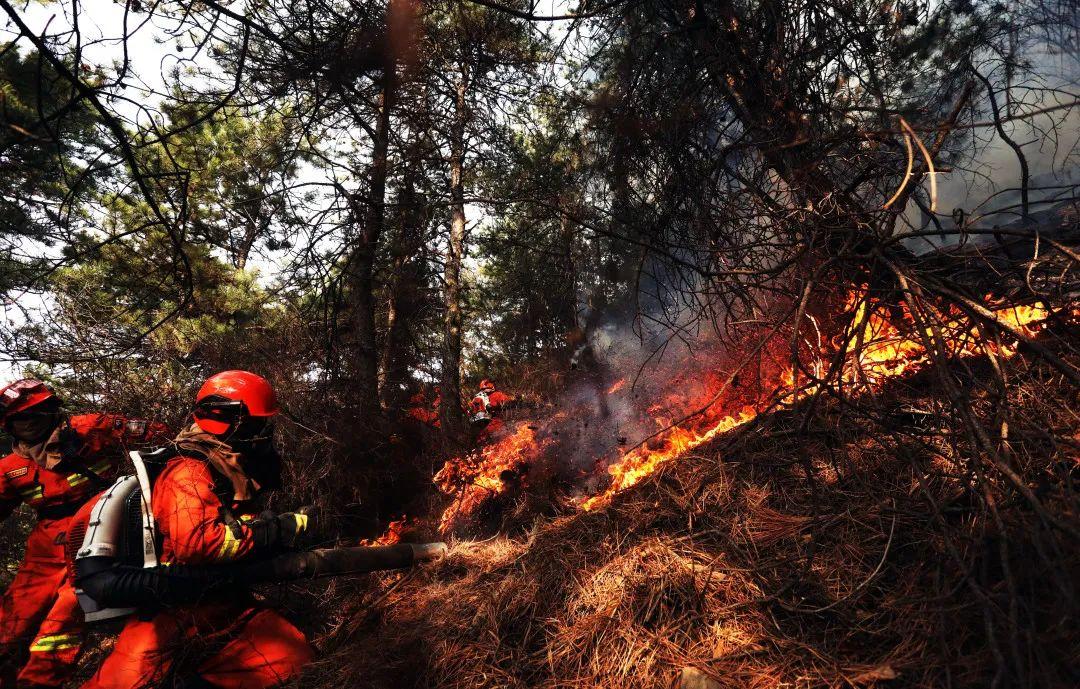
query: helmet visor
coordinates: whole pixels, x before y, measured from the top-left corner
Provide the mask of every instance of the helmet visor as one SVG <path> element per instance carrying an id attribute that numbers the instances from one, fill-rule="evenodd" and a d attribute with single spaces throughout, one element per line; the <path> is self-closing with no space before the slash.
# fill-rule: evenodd
<path id="1" fill-rule="evenodd" d="M 216 435 L 222 435 L 226 433 L 238 423 L 247 415 L 245 406 L 242 401 L 230 399 L 220 395 L 211 395 L 198 402 L 193 410 L 193 415 L 199 425 L 205 430 Z"/>
<path id="2" fill-rule="evenodd" d="M 230 399 L 220 395 L 211 395 L 200 401 L 195 407 L 193 414 L 199 425 L 209 432 L 219 435 L 226 435 L 230 440 L 245 441 L 268 438 L 272 435 L 271 417 L 259 416 L 252 416 L 243 401 Z"/>

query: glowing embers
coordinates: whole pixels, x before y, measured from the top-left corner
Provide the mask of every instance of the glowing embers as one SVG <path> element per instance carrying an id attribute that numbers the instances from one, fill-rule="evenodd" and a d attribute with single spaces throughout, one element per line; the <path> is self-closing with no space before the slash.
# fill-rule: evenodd
<path id="1" fill-rule="evenodd" d="M 472 517 L 478 508 L 488 499 L 507 490 L 514 485 L 519 485 L 531 463 L 535 462 L 551 444 L 551 438 L 538 438 L 535 429 L 525 422 L 520 422 L 513 431 L 502 436 L 492 443 L 466 455 L 449 460 L 434 477 L 434 482 L 441 491 L 456 498 L 443 514 L 439 526 L 440 533 L 447 533 Z"/>

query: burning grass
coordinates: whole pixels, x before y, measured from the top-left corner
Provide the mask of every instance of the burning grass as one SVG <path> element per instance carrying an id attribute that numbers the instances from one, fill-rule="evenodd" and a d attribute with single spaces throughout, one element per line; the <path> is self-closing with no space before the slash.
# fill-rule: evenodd
<path id="1" fill-rule="evenodd" d="M 1000 307 L 991 315 L 1017 335 L 1005 338 L 987 338 L 955 309 L 936 310 L 932 304 L 923 304 L 925 312 L 916 317 L 905 304 L 889 310 L 864 287 L 847 295 L 838 323 L 848 323 L 837 336 L 804 351 L 806 369 L 819 379 L 833 358 L 841 359 L 837 383 L 849 395 L 873 395 L 888 381 L 924 370 L 934 359 L 927 345 L 939 337 L 945 358 L 996 357 L 1006 359 L 1016 355 L 1020 338 L 1036 338 L 1051 315 L 1045 307 L 1026 305 Z M 815 394 L 822 385 L 779 363 L 783 357 L 765 357 L 761 360 L 759 378 L 752 392 L 734 392 L 720 373 L 707 369 L 699 373 L 702 381 L 691 394 L 677 387 L 645 410 L 659 427 L 654 435 L 612 457 L 597 457 L 597 462 L 610 478 L 598 494 L 582 496 L 578 505 L 587 512 L 608 504 L 614 495 L 638 483 L 668 463 L 773 409 L 790 407 Z M 539 435 L 529 423 L 519 422 L 516 428 L 472 454 L 449 460 L 434 479 L 439 488 L 454 499 L 441 518 L 439 533 L 451 533 L 472 521 L 487 501 L 507 491 L 507 477 L 520 478 L 520 469 L 545 460 L 544 455 L 555 448 L 549 428 Z M 626 390 L 627 378 L 620 378 L 605 389 L 604 394 L 610 396 Z M 929 318 L 935 323 L 936 332 L 918 333 L 919 325 Z M 674 422 L 666 407 L 689 412 L 685 418 Z"/>
<path id="2" fill-rule="evenodd" d="M 537 521 L 525 537 L 455 542 L 446 561 L 419 571 L 384 576 L 338 611 L 338 625 L 319 640 L 324 657 L 302 682 L 307 686 L 567 689 L 571 687 L 849 687 L 853 686 L 958 687 L 1015 686 L 1010 662 L 1020 663 L 1033 687 L 1075 687 L 1080 638 L 1073 623 L 1080 555 L 1067 531 L 1041 520 L 1008 484 L 973 467 L 980 454 L 949 428 L 929 373 L 891 382 L 881 395 L 859 400 L 860 408 L 829 401 L 818 406 L 808 424 L 794 424 L 789 413 L 763 416 L 697 446 L 613 498 L 605 508 Z M 1014 369 L 1006 400 L 1028 420 L 1010 429 L 1010 461 L 1037 486 L 1043 507 L 1069 529 L 1079 526 L 1074 483 L 1080 462 L 1076 443 L 1046 441 L 1075 435 L 1075 391 L 1038 365 L 1023 364 Z M 991 424 L 1002 399 L 978 377 L 992 365 L 971 361 L 967 392 L 982 423 Z"/>

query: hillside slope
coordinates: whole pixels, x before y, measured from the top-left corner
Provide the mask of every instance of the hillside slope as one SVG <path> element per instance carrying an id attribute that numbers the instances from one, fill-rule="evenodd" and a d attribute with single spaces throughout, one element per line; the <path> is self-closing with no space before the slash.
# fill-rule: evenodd
<path id="1" fill-rule="evenodd" d="M 974 490 L 967 441 L 945 421 L 930 372 L 894 383 L 859 409 L 834 403 L 820 405 L 808 427 L 793 413 L 765 417 L 687 456 L 621 495 L 606 509 L 540 520 L 523 537 L 452 543 L 449 559 L 432 568 L 381 577 L 370 590 L 335 596 L 334 626 L 318 640 L 322 658 L 301 684 L 331 687 L 841 687 L 846 686 L 957 687 L 1015 686 L 1017 667 L 1038 687 L 1077 687 L 1080 636 L 1069 622 L 1076 609 L 1074 573 L 1080 570 L 1080 554 L 1067 530 L 1077 531 L 1077 445 L 1048 442 L 1049 437 L 1075 438 L 1075 395 L 1039 366 L 1024 366 L 1007 391 L 1008 403 L 1021 407 L 1030 425 L 1008 431 L 1013 458 L 1059 527 L 1048 526 L 1018 494 L 1002 488 L 1005 499 Z M 985 362 L 972 364 L 968 391 L 977 412 L 990 412 L 993 394 L 978 381 Z"/>

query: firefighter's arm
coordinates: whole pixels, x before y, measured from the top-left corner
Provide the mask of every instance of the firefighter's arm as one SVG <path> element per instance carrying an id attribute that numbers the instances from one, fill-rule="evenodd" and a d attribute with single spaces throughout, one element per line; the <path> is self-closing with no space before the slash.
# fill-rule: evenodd
<path id="1" fill-rule="evenodd" d="M 209 468 L 204 462 L 194 459 L 183 459 L 167 469 L 168 473 L 162 476 L 154 491 L 153 510 L 160 529 L 170 540 L 177 563 L 186 564 L 202 564 L 230 562 L 247 555 L 255 549 L 255 535 L 250 525 L 239 522 L 225 523 L 227 511 L 213 491 L 213 478 Z"/>
<path id="2" fill-rule="evenodd" d="M 151 444 L 159 444 L 167 441 L 172 437 L 169 428 L 163 423 L 137 418 L 131 418 L 114 414 L 102 414 L 97 417 L 93 431 L 106 434 L 114 444 L 127 446 L 132 445 L 137 446 Z"/>
<path id="3" fill-rule="evenodd" d="M 166 424 L 159 422 L 152 421 L 149 422 L 142 442 L 153 445 L 165 444 L 175 436 Z"/>
<path id="4" fill-rule="evenodd" d="M 174 552 L 179 562 L 190 564 L 225 563 L 252 556 L 263 557 L 302 545 L 307 536 L 314 533 L 314 518 L 312 512 L 304 510 L 251 520 L 227 520 L 228 512 L 213 491 L 213 478 L 206 464 L 197 460 L 186 460 L 170 474 L 169 486 L 175 488 L 169 491 L 162 490 L 162 500 L 158 500 L 155 492 L 155 517 L 161 512 L 162 529 L 172 540 Z"/>

